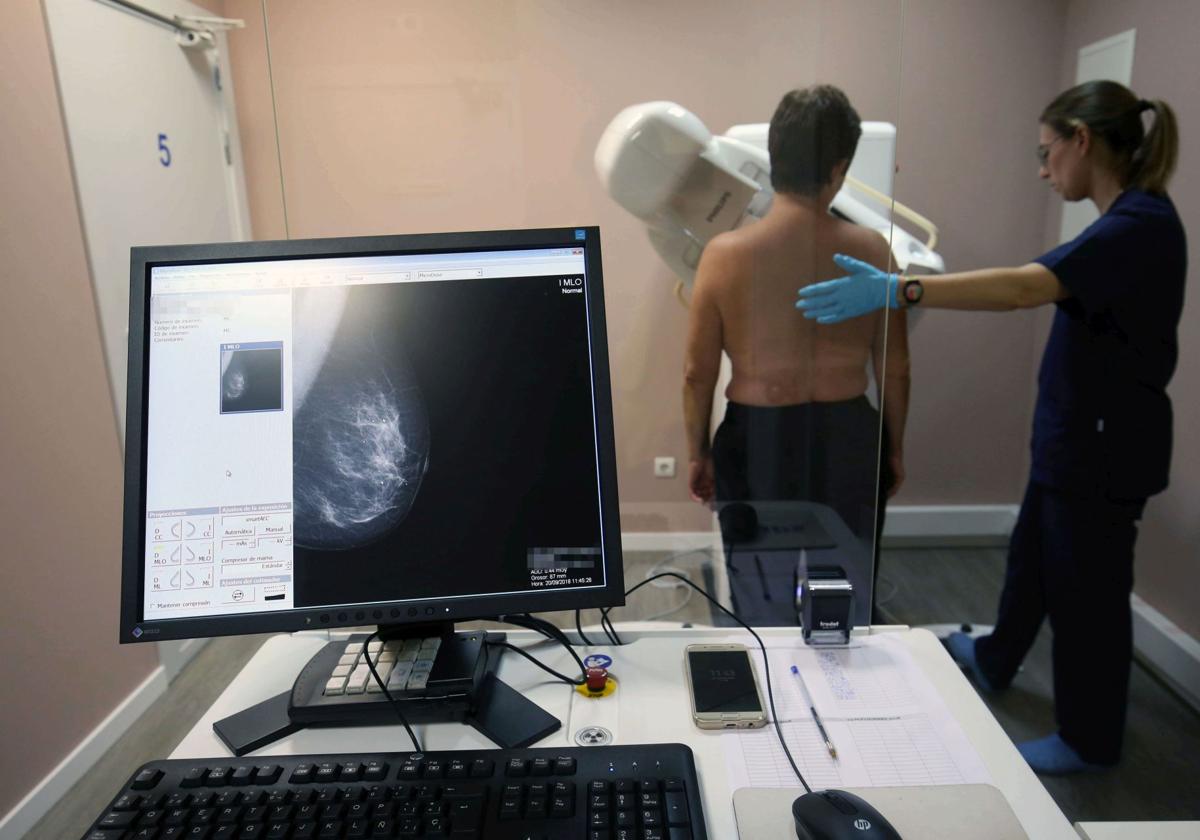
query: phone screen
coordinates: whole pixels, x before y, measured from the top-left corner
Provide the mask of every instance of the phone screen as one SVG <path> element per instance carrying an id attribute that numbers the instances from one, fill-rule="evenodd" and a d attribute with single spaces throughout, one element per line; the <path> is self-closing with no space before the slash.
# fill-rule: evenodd
<path id="1" fill-rule="evenodd" d="M 727 651 L 688 651 L 689 665 L 697 713 L 715 712 L 719 713 L 758 712 L 762 710 L 751 669 L 752 665 L 747 652 L 743 650 Z"/>

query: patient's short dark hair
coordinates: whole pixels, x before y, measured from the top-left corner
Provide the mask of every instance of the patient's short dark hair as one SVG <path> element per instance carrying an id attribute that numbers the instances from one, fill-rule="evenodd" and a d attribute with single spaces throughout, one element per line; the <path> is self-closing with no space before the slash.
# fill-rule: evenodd
<path id="1" fill-rule="evenodd" d="M 771 184 L 777 192 L 814 196 L 831 181 L 833 167 L 840 162 L 852 160 L 861 133 L 861 121 L 845 94 L 838 88 L 831 85 L 818 85 L 807 88 L 794 90 L 784 95 L 770 123 L 768 140 L 771 168 Z"/>

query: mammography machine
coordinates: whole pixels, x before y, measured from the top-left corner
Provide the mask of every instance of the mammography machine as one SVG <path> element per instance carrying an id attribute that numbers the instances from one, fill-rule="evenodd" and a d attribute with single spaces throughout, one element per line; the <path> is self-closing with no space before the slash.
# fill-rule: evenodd
<path id="1" fill-rule="evenodd" d="M 711 133 L 697 116 L 673 102 L 657 101 L 628 106 L 613 119 L 601 137 L 594 156 L 598 176 L 615 201 L 646 224 L 654 248 L 685 286 L 691 283 L 704 246 L 713 236 L 764 216 L 772 202 L 766 123 L 737 125 L 718 136 Z M 917 273 L 942 273 L 944 260 L 936 253 L 937 230 L 933 223 L 891 198 L 895 159 L 896 127 L 885 122 L 863 122 L 863 133 L 845 185 L 832 202 L 832 212 L 850 221 L 877 230 L 890 244 L 895 265 L 902 271 Z M 898 216 L 926 233 L 925 243 L 892 222 Z"/>

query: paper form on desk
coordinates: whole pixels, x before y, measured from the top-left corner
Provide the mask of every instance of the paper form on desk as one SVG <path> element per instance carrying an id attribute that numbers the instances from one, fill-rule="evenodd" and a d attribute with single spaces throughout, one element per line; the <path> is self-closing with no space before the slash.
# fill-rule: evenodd
<path id="1" fill-rule="evenodd" d="M 883 634 L 864 638 L 848 648 L 815 649 L 802 644 L 777 642 L 767 644 L 776 708 L 786 741 L 802 773 L 813 788 L 900 785 L 990 783 L 990 776 L 971 744 L 937 692 L 902 643 Z M 761 729 L 726 734 L 723 739 L 731 788 L 796 786 L 796 780 L 781 749 L 773 725 Z M 839 756 L 837 760 L 830 757 L 797 683 L 788 672 L 793 663 L 799 669 Z M 761 651 L 748 649 L 762 671 Z"/>

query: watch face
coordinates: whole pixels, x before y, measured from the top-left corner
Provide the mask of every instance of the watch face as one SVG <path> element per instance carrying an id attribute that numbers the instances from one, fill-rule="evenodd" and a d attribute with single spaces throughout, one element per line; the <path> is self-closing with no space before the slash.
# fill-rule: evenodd
<path id="1" fill-rule="evenodd" d="M 916 303 L 920 301 L 923 293 L 923 286 L 920 280 L 910 280 L 906 282 L 904 289 L 904 297 L 910 303 Z"/>

